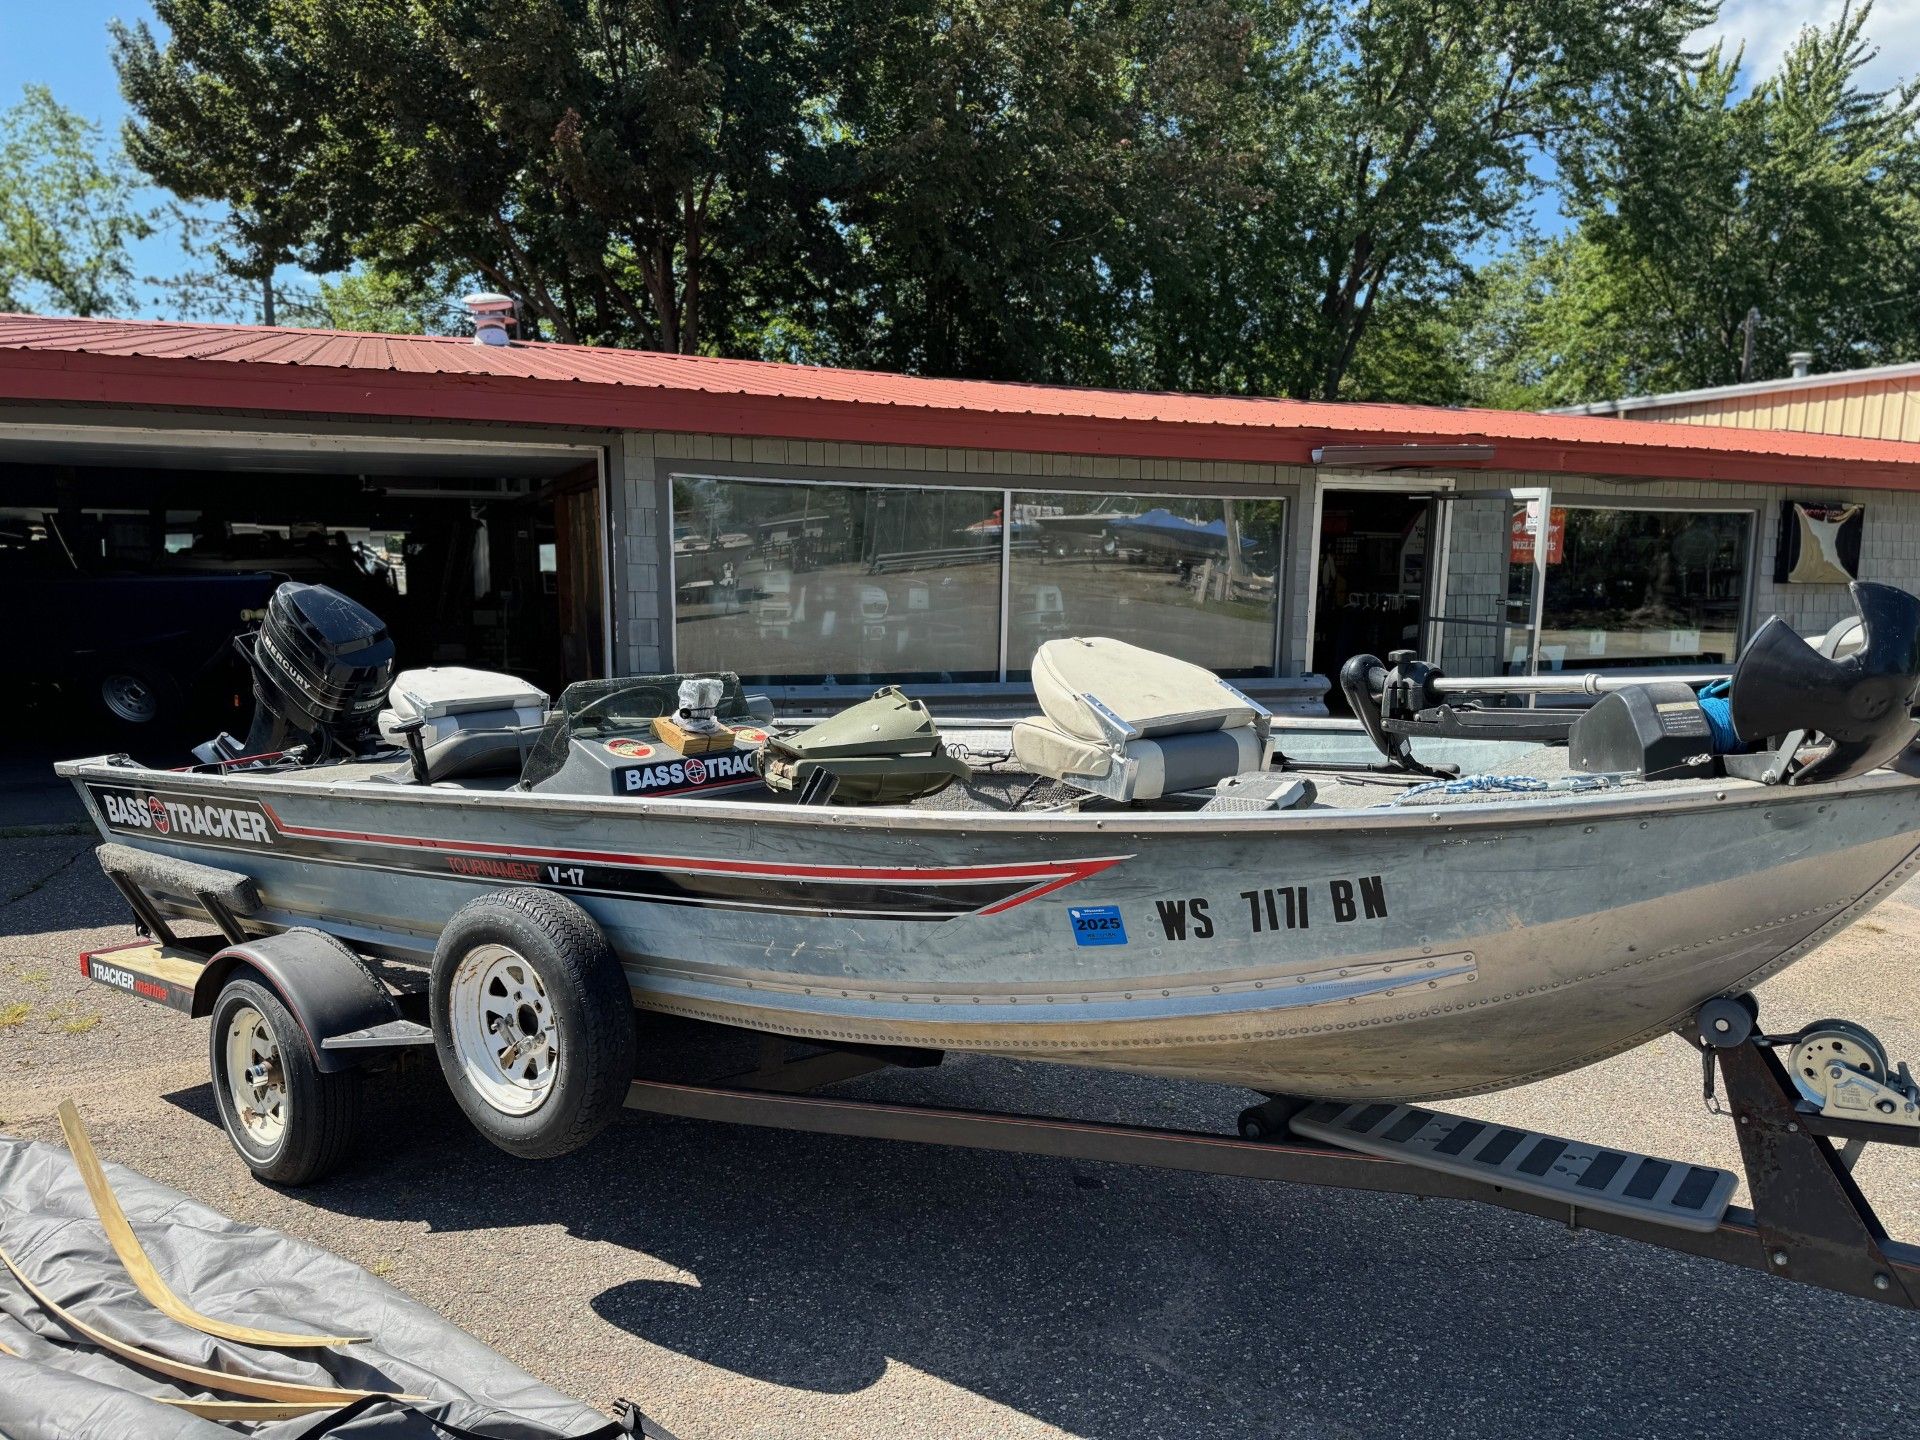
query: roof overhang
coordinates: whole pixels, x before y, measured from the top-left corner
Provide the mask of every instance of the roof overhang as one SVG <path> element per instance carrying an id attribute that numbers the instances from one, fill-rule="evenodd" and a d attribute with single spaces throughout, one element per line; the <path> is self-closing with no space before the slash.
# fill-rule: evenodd
<path id="1" fill-rule="evenodd" d="M 1311 467 L 1316 452 L 1341 447 L 1493 446 L 1501 471 L 1642 480 L 1669 479 L 1822 488 L 1920 490 L 1920 445 L 1611 420 L 1566 422 L 1536 415 L 1377 405 L 1263 404 L 1256 423 L 1237 423 L 1250 409 L 1243 401 L 1180 403 L 1163 416 L 1064 413 L 1078 392 L 1016 386 L 973 386 L 993 403 L 913 403 L 911 386 L 880 399 L 859 398 L 859 384 L 843 383 L 834 395 L 757 393 L 697 383 L 638 384 L 512 375 L 143 354 L 103 354 L 81 348 L 0 348 L 0 399 L 352 419 L 483 422 L 602 431 L 661 431 L 899 446 L 922 446 Z M 795 372 L 857 382 L 848 372 L 808 372 Z M 1028 394 L 1051 404 L 1012 408 Z"/>

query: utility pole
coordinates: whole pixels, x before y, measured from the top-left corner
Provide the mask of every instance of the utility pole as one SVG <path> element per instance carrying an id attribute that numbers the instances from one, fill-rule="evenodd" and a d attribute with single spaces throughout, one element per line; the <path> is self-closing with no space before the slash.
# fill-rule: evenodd
<path id="1" fill-rule="evenodd" d="M 1756 305 L 1749 308 L 1741 327 L 1743 335 L 1742 356 L 1740 366 L 1740 382 L 1745 383 L 1750 380 L 1752 371 L 1755 339 L 1755 332 L 1761 316 Z"/>

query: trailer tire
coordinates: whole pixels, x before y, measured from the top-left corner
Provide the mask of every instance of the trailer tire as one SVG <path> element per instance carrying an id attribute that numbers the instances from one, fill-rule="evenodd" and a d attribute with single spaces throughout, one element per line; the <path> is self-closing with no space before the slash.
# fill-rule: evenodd
<path id="1" fill-rule="evenodd" d="M 243 971 L 226 982 L 213 1006 L 209 1047 L 214 1096 L 223 1127 L 242 1159 L 259 1179 L 290 1188 L 310 1183 L 335 1170 L 348 1154 L 358 1133 L 363 1081 L 360 1072 L 325 1073 L 317 1067 L 310 1041 L 280 997 L 252 971 Z M 265 1103 L 265 1109 L 248 1111 L 242 1097 Z M 236 1076 L 235 1069 L 244 1059 L 252 1063 Z M 249 1074 L 251 1066 L 263 1067 L 263 1073 Z"/>
<path id="2" fill-rule="evenodd" d="M 431 1024 L 441 1065 L 455 1098 L 475 1126 L 492 1144 L 522 1159 L 552 1158 L 576 1150 L 596 1137 L 620 1112 L 636 1065 L 632 1004 L 624 970 L 597 924 L 574 902 L 545 890 L 515 889 L 482 894 L 456 912 L 441 935 L 431 967 Z"/>

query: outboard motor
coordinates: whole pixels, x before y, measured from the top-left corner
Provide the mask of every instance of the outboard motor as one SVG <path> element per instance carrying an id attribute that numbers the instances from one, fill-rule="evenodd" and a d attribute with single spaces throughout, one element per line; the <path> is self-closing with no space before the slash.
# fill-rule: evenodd
<path id="1" fill-rule="evenodd" d="M 1920 679 L 1920 599 L 1893 586 L 1856 581 L 1850 587 L 1864 635 L 1863 644 L 1837 661 L 1804 640 L 1776 615 L 1749 642 L 1734 671 L 1728 698 L 1730 723 L 1741 741 L 1766 748 L 1751 756 L 1726 756 L 1728 772 L 1750 778 L 1799 784 L 1846 779 L 1888 763 L 1920 734 L 1910 710 Z M 1825 747 L 1802 755 L 1808 745 Z"/>
<path id="2" fill-rule="evenodd" d="M 255 712 L 244 742 L 224 733 L 193 752 L 205 764 L 305 747 L 313 759 L 333 748 L 352 755 L 364 747 L 393 679 L 395 648 L 385 624 L 364 606 L 326 586 L 287 581 L 274 592 L 259 630 L 234 642 L 251 669 Z"/>

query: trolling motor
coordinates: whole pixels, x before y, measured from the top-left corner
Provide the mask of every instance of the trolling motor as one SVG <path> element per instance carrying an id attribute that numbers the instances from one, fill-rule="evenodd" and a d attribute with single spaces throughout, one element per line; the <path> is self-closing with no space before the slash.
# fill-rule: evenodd
<path id="1" fill-rule="evenodd" d="M 1593 674 L 1499 677 L 1452 677 L 1406 650 L 1391 653 L 1386 665 L 1372 655 L 1354 656 L 1340 670 L 1341 691 L 1391 770 L 1440 777 L 1451 772 L 1416 760 L 1411 743 L 1416 736 L 1568 744 L 1574 770 L 1657 779 L 1724 773 L 1765 783 L 1801 784 L 1850 778 L 1893 760 L 1920 734 L 1910 711 L 1920 680 L 1920 599 L 1896 587 L 1857 581 L 1850 586 L 1859 621 L 1834 628 L 1820 649 L 1804 640 L 1776 615 L 1746 645 L 1732 674 L 1685 674 L 1646 680 Z M 1520 707 L 1509 702 L 1519 695 L 1597 697 L 1592 705 Z M 1832 652 L 1857 640 L 1859 645 L 1841 659 Z"/>

